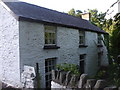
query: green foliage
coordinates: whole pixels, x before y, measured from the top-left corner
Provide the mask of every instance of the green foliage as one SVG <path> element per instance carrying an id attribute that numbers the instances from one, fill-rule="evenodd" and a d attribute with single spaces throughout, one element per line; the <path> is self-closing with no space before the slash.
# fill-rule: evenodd
<path id="1" fill-rule="evenodd" d="M 67 13 L 70 15 L 75 16 L 75 9 L 73 8 Z"/>
<path id="2" fill-rule="evenodd" d="M 105 79 L 111 87 L 111 85 L 113 85 L 118 86 L 116 87 L 120 86 L 120 65 L 119 65 L 115 63 L 112 64 L 108 66 L 110 67 L 106 68 L 100 69 L 97 73 L 94 78 L 98 80 L 99 79 Z"/>
<path id="3" fill-rule="evenodd" d="M 118 86 L 120 86 L 120 65 L 116 64 L 118 63 L 114 63 L 110 65 L 109 68 L 108 73 L 109 71 L 109 77 L 108 82 L 109 80 L 110 84 Z"/>
<path id="4" fill-rule="evenodd" d="M 110 37 L 111 49 L 110 47 L 111 53 L 111 57 L 112 55 L 115 60 L 118 54 L 119 56 L 120 54 L 120 39 L 119 41 L 120 37 L 120 13 L 116 14 L 117 15 L 113 18 L 115 18 L 114 21 L 112 31 L 112 33 Z"/>
<path id="5" fill-rule="evenodd" d="M 108 68 L 106 67 L 101 67 L 98 71 L 94 78 L 97 79 L 107 79 L 108 77 Z"/>
<path id="6" fill-rule="evenodd" d="M 105 19 L 106 14 L 101 12 L 99 13 L 97 9 L 88 9 L 88 11 L 91 15 L 90 21 L 92 21 L 90 22 L 97 26 L 101 28 L 102 30 L 105 26 L 106 18 Z"/>
<path id="7" fill-rule="evenodd" d="M 81 17 L 82 11 L 80 10 L 75 10 L 73 7 L 69 12 L 68 10 L 68 14 L 74 16 L 82 18 Z"/>
<path id="8" fill-rule="evenodd" d="M 76 75 L 80 75 L 79 69 L 78 69 L 77 65 L 73 64 L 61 63 L 63 64 L 57 64 L 57 69 L 60 70 L 67 71 L 71 71 L 71 73 Z"/>
<path id="9" fill-rule="evenodd" d="M 109 58 L 110 63 L 111 62 L 107 70 L 102 70 L 98 71 L 97 76 L 96 74 L 96 78 L 101 79 L 99 78 L 103 78 L 107 79 L 108 82 L 109 80 L 109 84 L 112 85 L 120 86 L 120 59 L 117 58 L 118 55 L 120 55 L 120 39 L 119 41 L 120 37 L 120 13 L 119 13 L 115 15 L 114 20 L 112 19 L 106 20 L 106 31 L 109 32 L 110 36 L 110 54 L 111 58 Z"/>
<path id="10" fill-rule="evenodd" d="M 113 23 L 114 25 L 114 20 L 110 18 L 111 19 L 107 19 L 105 23 L 105 27 L 103 27 L 103 31 L 104 30 L 109 33 L 110 37 L 112 35 L 112 31 L 114 26 Z"/>
<path id="11" fill-rule="evenodd" d="M 116 57 L 119 55 L 120 55 L 120 39 L 119 41 L 120 37 L 120 13 L 117 13 L 114 18 L 114 23 L 111 25 L 113 25 L 111 37 L 110 35 L 110 41 L 111 45 L 110 50 L 111 53 L 110 53 L 112 57 L 114 60 L 110 66 L 109 68 L 110 68 L 109 72 L 109 76 L 111 81 L 110 82 L 115 84 L 116 86 L 120 86 L 120 59 Z"/>

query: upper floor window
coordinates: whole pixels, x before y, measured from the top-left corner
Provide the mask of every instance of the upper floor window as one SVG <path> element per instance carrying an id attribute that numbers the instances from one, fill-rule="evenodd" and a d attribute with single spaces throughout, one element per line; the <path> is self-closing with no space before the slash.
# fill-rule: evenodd
<path id="1" fill-rule="evenodd" d="M 98 34 L 98 45 L 101 45 L 102 43 L 102 38 L 101 34 Z"/>
<path id="2" fill-rule="evenodd" d="M 81 45 L 85 45 L 85 32 L 83 31 L 79 31 L 79 44 Z"/>
<path id="3" fill-rule="evenodd" d="M 54 26 L 45 25 L 44 27 L 45 31 L 45 45 L 56 45 L 56 29 L 58 29 Z"/>

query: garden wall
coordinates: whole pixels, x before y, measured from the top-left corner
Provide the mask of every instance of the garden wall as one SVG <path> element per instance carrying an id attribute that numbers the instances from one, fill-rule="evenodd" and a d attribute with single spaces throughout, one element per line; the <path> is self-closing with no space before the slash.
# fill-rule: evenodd
<path id="1" fill-rule="evenodd" d="M 72 74 L 71 73 L 70 71 L 66 72 L 62 71 L 57 71 L 53 70 L 52 73 L 52 79 L 51 86 L 52 90 L 54 88 L 60 88 L 71 89 L 80 88 L 86 90 L 120 90 L 120 86 L 119 88 L 115 86 L 108 86 L 106 81 L 101 79 L 102 80 L 90 79 L 89 79 L 87 74 L 82 74 L 81 76 L 77 76 Z"/>

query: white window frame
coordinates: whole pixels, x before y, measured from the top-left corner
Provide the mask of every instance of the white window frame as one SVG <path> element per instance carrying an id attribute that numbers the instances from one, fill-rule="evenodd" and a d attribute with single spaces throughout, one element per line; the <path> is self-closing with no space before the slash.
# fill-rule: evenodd
<path id="1" fill-rule="evenodd" d="M 44 46 L 55 45 L 56 45 L 56 33 L 57 27 L 55 26 L 48 25 L 44 25 L 44 36 L 45 40 L 44 38 L 45 42 L 44 44 L 46 45 Z M 46 37 L 46 34 L 48 34 L 48 37 Z M 51 35 L 52 35 L 52 36 L 51 37 Z M 47 43 L 46 44 L 46 42 L 47 42 Z"/>
<path id="2" fill-rule="evenodd" d="M 85 31 L 79 31 L 79 45 L 85 45 Z"/>
<path id="3" fill-rule="evenodd" d="M 56 58 L 47 58 L 49 59 L 45 59 L 45 76 L 46 82 L 46 86 L 47 88 L 47 84 L 48 82 L 48 87 L 50 87 L 50 84 L 52 83 L 50 83 L 52 79 L 52 71 L 51 73 L 52 69 L 55 69 L 56 63 Z"/>

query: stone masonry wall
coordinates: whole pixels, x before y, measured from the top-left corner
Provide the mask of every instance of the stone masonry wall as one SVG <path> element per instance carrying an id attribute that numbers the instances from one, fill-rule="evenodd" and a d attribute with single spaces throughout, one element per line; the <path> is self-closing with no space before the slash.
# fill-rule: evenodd
<path id="1" fill-rule="evenodd" d="M 1 75 L 0 80 L 1 80 L 6 83 L 16 87 L 19 87 L 20 85 L 20 74 L 19 59 L 19 24 L 18 26 L 19 22 L 9 13 L 9 11 L 4 8 L 1 4 L 0 2 L 0 77 Z"/>
<path id="2" fill-rule="evenodd" d="M 97 45 L 96 47 L 97 39 L 97 33 L 95 32 L 86 31 L 85 34 L 85 42 L 88 47 L 84 47 L 80 48 L 79 45 L 79 30 L 77 29 L 68 28 L 59 26 L 57 26 L 57 45 L 61 48 L 59 49 L 55 49 L 47 50 L 43 49 L 44 45 L 44 24 L 40 23 L 31 22 L 25 21 L 18 21 L 10 14 L 9 10 L 6 10 L 1 4 L 0 9 L 0 66 L 2 66 L 0 70 L 1 70 L 2 73 L 0 73 L 2 77 L 3 81 L 13 84 L 15 86 L 17 86 L 19 84 L 20 80 L 20 72 L 22 73 L 24 65 L 32 66 L 35 67 L 36 63 L 39 63 L 41 79 L 41 87 L 45 87 L 45 59 L 49 58 L 53 58 L 56 57 L 57 59 L 56 65 L 57 64 L 64 63 L 75 64 L 79 65 L 79 58 L 80 54 L 86 54 L 85 65 L 85 73 L 87 73 L 89 75 L 93 75 L 97 72 L 98 68 L 98 62 L 97 55 L 99 51 Z M 102 62 L 106 65 L 108 64 L 108 60 L 104 58 L 108 57 L 106 52 L 102 58 Z"/>
<path id="3" fill-rule="evenodd" d="M 97 33 L 88 31 L 85 32 L 86 39 L 85 37 L 86 44 L 88 47 L 84 48 L 86 47 L 79 48 L 79 33 L 77 29 L 68 28 L 64 27 L 57 26 L 57 46 L 61 47 L 59 49 L 55 49 L 47 50 L 43 49 L 44 45 L 44 24 L 40 23 L 31 22 L 25 21 L 20 21 L 19 28 L 20 26 L 20 57 L 21 73 L 25 64 L 26 65 L 27 65 L 35 67 L 36 63 L 39 63 L 41 79 L 41 87 L 45 87 L 45 59 L 50 58 L 56 57 L 57 59 L 56 65 L 57 64 L 64 63 L 75 64 L 79 65 L 79 58 L 80 54 L 86 54 L 85 65 L 85 73 L 87 73 L 89 75 L 93 75 L 97 72 L 98 68 L 97 62 L 98 63 L 97 56 L 99 51 L 97 45 L 96 47 L 97 39 Z M 108 61 L 106 58 L 104 61 L 105 65 L 109 64 L 108 63 Z M 103 60 L 106 56 L 107 57 L 106 53 L 102 58 Z M 105 47 L 104 44 L 103 46 Z"/>
<path id="4" fill-rule="evenodd" d="M 57 27 L 57 45 L 61 48 L 59 49 L 55 49 L 47 50 L 43 49 L 44 45 L 44 25 L 39 23 L 30 22 L 24 21 L 20 21 L 20 49 L 21 67 L 21 73 L 25 64 L 26 65 L 27 65 L 35 67 L 36 63 L 39 63 L 41 79 L 41 87 L 45 87 L 45 59 L 50 58 L 56 57 L 57 59 L 57 64 L 62 63 L 64 63 L 79 64 L 79 56 L 77 50 L 78 52 L 79 44 L 79 40 L 78 31 L 74 29 L 70 29 L 62 27 Z"/>
<path id="5" fill-rule="evenodd" d="M 112 86 L 107 85 L 107 82 L 106 81 L 101 79 L 102 80 L 90 79 L 89 79 L 87 74 L 82 74 L 81 76 L 77 76 L 70 73 L 72 72 L 68 71 L 69 72 L 62 71 L 58 71 L 52 70 L 52 78 L 51 85 L 51 89 L 60 88 L 58 89 L 72 90 L 76 89 L 85 90 L 120 90 L 120 87 Z"/>

